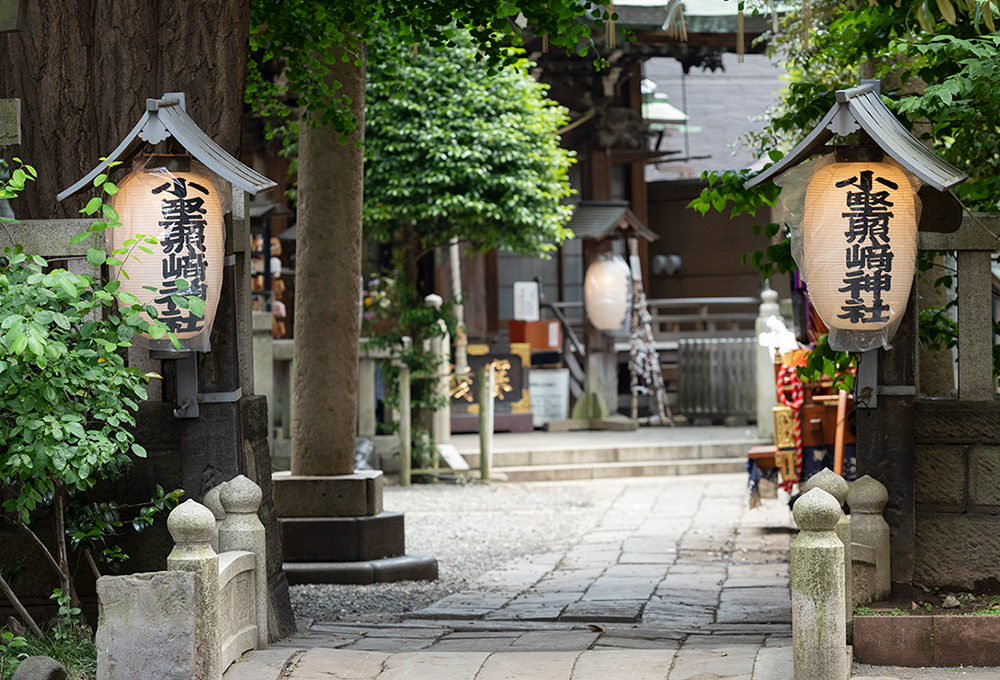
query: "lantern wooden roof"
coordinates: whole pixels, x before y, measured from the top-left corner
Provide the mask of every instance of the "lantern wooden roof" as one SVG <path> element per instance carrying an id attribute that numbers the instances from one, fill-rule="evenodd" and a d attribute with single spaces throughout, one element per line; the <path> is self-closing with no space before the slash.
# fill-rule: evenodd
<path id="1" fill-rule="evenodd" d="M 144 144 L 158 144 L 171 136 L 193 157 L 219 176 L 252 195 L 275 186 L 275 182 L 258 173 L 229 154 L 214 142 L 185 112 L 185 93 L 165 93 L 161 99 L 146 99 L 146 111 L 131 131 L 107 159 L 74 184 L 57 195 L 60 201 L 89 185 L 97 175 L 107 171 L 109 163 L 118 159 L 127 160 L 139 152 Z"/>
<path id="2" fill-rule="evenodd" d="M 967 178 L 965 174 L 939 158 L 905 128 L 881 100 L 878 80 L 864 80 L 861 86 L 836 92 L 836 103 L 809 135 L 782 159 L 744 184 L 748 188 L 771 179 L 823 150 L 823 146 L 834 136 L 844 136 L 861 129 L 881 148 L 883 152 L 927 184 L 940 191 L 944 191 Z"/>
<path id="3" fill-rule="evenodd" d="M 626 201 L 584 201 L 577 205 L 567 227 L 573 231 L 575 239 L 592 239 L 600 241 L 609 238 L 636 236 L 651 242 L 657 239 L 657 235 L 639 221 L 629 208 Z"/>

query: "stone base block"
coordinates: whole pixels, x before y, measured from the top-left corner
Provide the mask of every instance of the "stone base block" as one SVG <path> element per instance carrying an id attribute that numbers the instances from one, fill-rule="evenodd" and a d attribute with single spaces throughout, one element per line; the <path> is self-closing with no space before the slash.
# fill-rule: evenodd
<path id="1" fill-rule="evenodd" d="M 361 585 L 409 580 L 436 580 L 438 576 L 438 564 L 436 558 L 411 554 L 383 559 L 351 562 L 286 562 L 283 566 L 289 582 L 293 584 L 320 583 Z"/>
<path id="2" fill-rule="evenodd" d="M 304 517 L 279 519 L 285 562 L 353 562 L 400 556 L 405 554 L 404 525 L 404 515 L 397 512 L 382 512 L 373 516 L 349 517 Z"/>
<path id="3" fill-rule="evenodd" d="M 279 517 L 352 517 L 378 515 L 383 510 L 382 482 L 382 471 L 366 470 L 347 475 L 293 475 L 289 472 L 276 472 L 272 474 L 274 506 Z"/>

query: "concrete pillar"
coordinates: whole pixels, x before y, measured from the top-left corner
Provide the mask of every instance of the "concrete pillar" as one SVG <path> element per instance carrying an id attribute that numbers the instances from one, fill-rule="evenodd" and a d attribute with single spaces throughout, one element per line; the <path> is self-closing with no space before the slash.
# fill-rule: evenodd
<path id="1" fill-rule="evenodd" d="M 758 342 L 755 349 L 756 355 L 756 406 L 758 435 L 762 438 L 769 439 L 774 437 L 773 407 L 777 405 L 777 400 L 774 367 L 774 353 L 772 349 L 763 346 Z M 772 316 L 781 316 L 777 292 L 768 287 L 762 291 L 758 317 L 755 322 L 755 332 L 758 340 L 763 332 L 768 332 L 767 321 Z"/>
<path id="2" fill-rule="evenodd" d="M 358 393 L 357 402 L 357 433 L 358 437 L 371 438 L 375 436 L 376 431 L 375 362 L 363 349 L 359 357 Z"/>
<path id="3" fill-rule="evenodd" d="M 273 442 L 274 422 L 273 417 L 275 400 L 274 379 L 274 361 L 272 331 L 272 317 L 270 313 L 265 311 L 252 311 L 253 342 L 253 393 L 265 396 L 267 403 L 267 433 L 269 449 L 273 450 Z"/>
<path id="4" fill-rule="evenodd" d="M 992 324 L 991 253 L 986 251 L 959 251 L 957 256 L 958 272 L 958 331 L 961 341 L 958 346 L 958 393 L 960 399 L 970 401 L 992 401 L 996 394 L 996 383 L 992 373 L 993 339 Z"/>
<path id="5" fill-rule="evenodd" d="M 492 364 L 488 364 L 478 371 L 477 379 L 479 386 L 478 400 L 479 406 L 479 428 L 481 481 L 490 481 L 492 469 L 492 453 L 494 422 L 494 410 L 495 404 L 493 395 L 495 388 L 495 375 Z"/>
<path id="6" fill-rule="evenodd" d="M 197 601 L 200 605 L 196 614 L 195 655 L 202 660 L 201 673 L 195 680 L 216 680 L 222 677 L 221 645 L 218 630 L 219 608 L 218 556 L 209 543 L 215 530 L 215 517 L 211 510 L 193 500 L 188 500 L 172 510 L 167 519 L 167 526 L 175 545 L 167 559 L 168 570 L 192 572 L 197 575 Z"/>
<path id="7" fill-rule="evenodd" d="M 411 394 L 410 396 L 411 383 L 410 368 L 405 365 L 400 365 L 399 382 L 400 397 L 399 404 L 399 425 L 400 485 L 405 486 L 411 485 Z"/>
<path id="8" fill-rule="evenodd" d="M 224 485 L 219 496 L 225 515 L 218 529 L 218 536 L 220 552 L 235 551 L 247 551 L 255 554 L 255 616 L 258 629 L 258 648 L 263 649 L 268 645 L 267 592 L 266 543 L 265 530 L 257 515 L 262 498 L 262 492 L 259 486 L 242 474 Z"/>
<path id="9" fill-rule="evenodd" d="M 845 547 L 844 562 L 845 612 L 848 628 L 851 624 L 853 611 L 852 584 L 851 528 L 850 519 L 846 514 L 842 514 L 835 528 L 835 533 Z M 825 468 L 804 483 L 802 488 L 803 493 L 814 488 L 819 488 L 825 491 L 835 498 L 842 508 L 848 496 L 848 482 L 828 468 Z"/>
<path id="10" fill-rule="evenodd" d="M 888 491 L 884 485 L 872 477 L 866 475 L 849 484 L 847 502 L 851 509 L 851 534 L 852 542 L 861 546 L 868 546 L 874 553 L 874 565 L 867 560 L 856 560 L 853 566 L 854 588 L 858 590 L 855 601 L 864 603 L 889 597 L 891 591 L 890 528 L 882 514 L 888 501 Z"/>
<path id="11" fill-rule="evenodd" d="M 846 680 L 849 671 L 846 650 L 846 634 L 844 576 L 844 546 L 833 531 L 843 513 L 836 499 L 820 488 L 813 488 L 798 499 L 793 509 L 793 516 L 800 531 L 791 548 L 791 577 L 794 680 Z"/>

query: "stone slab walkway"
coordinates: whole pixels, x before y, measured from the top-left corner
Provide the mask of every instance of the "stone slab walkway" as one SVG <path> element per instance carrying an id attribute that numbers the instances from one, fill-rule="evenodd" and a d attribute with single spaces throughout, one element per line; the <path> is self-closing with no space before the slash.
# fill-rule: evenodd
<path id="1" fill-rule="evenodd" d="M 253 653 L 227 671 L 226 680 L 322 679 L 383 680 L 436 680 L 561 679 L 791 680 L 792 670 L 788 553 L 793 531 L 787 505 L 771 500 L 758 509 L 747 510 L 744 475 L 706 475 L 690 477 L 630 480 L 585 535 L 567 550 L 522 557 L 484 575 L 466 588 L 392 623 L 353 625 L 307 621 L 300 624 L 301 633 L 267 650 Z"/>

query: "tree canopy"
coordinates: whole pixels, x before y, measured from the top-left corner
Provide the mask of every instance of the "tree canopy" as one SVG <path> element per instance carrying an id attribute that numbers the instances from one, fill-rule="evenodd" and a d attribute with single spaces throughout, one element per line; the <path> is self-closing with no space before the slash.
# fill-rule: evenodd
<path id="1" fill-rule="evenodd" d="M 561 202 L 570 192 L 566 174 L 573 154 L 560 147 L 556 129 L 566 120 L 565 110 L 546 98 L 546 87 L 528 75 L 529 62 L 522 58 L 494 71 L 477 58 L 477 52 L 468 33 L 453 33 L 454 48 L 436 49 L 425 46 L 400 58 L 396 53 L 383 56 L 399 63 L 392 76 L 368 80 L 366 105 L 365 228 L 378 241 L 391 243 L 405 226 L 414 240 L 406 246 L 421 250 L 447 244 L 453 238 L 463 239 L 476 251 L 497 248 L 535 254 L 552 248 L 570 234 L 565 227 L 572 210 Z M 376 69 L 385 50 L 378 50 L 371 56 Z"/>

